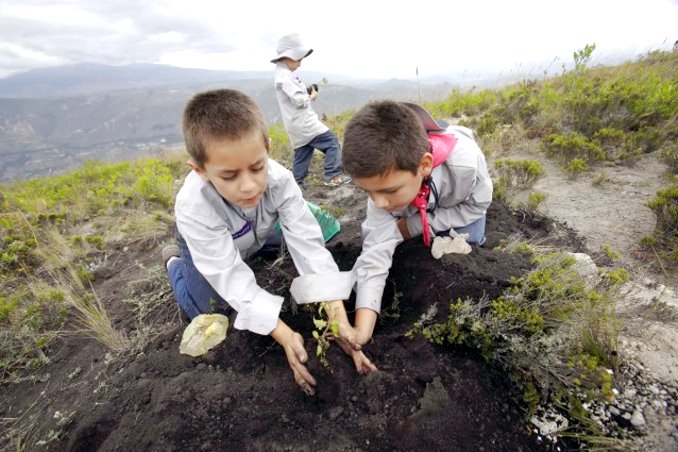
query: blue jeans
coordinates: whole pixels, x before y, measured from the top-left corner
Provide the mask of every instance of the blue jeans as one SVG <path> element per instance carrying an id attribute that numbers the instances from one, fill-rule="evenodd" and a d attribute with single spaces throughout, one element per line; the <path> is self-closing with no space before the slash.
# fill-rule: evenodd
<path id="1" fill-rule="evenodd" d="M 190 319 L 202 314 L 223 311 L 227 312 L 232 309 L 214 289 L 197 269 L 194 264 L 185 240 L 177 233 L 177 241 L 180 251 L 180 259 L 172 261 L 168 269 L 170 283 L 177 303 Z M 255 255 L 266 256 L 277 251 L 281 245 L 283 232 L 274 230 L 264 245 Z"/>
<path id="2" fill-rule="evenodd" d="M 460 233 L 458 234 L 465 233 L 469 234 L 469 238 L 467 239 L 467 243 L 474 245 L 483 246 L 486 241 L 485 233 L 486 223 L 486 215 L 483 216 L 469 225 L 457 228 L 454 228 L 455 232 Z M 449 235 L 447 231 L 440 233 L 435 234 L 443 237 Z"/>
<path id="3" fill-rule="evenodd" d="M 329 180 L 336 176 L 341 174 L 343 170 L 341 160 L 341 152 L 339 143 L 335 134 L 330 129 L 312 139 L 309 143 L 294 150 L 293 167 L 292 172 L 297 183 L 301 186 L 308 173 L 309 165 L 315 149 L 319 150 L 325 154 L 324 167 L 324 179 Z"/>

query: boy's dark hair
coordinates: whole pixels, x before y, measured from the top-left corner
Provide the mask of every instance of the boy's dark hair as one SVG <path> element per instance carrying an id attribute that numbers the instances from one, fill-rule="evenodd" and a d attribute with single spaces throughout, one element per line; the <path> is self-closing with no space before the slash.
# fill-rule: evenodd
<path id="1" fill-rule="evenodd" d="M 354 178 L 369 177 L 384 174 L 396 170 L 404 170 L 416 173 L 422 157 L 429 149 L 427 134 L 416 113 L 404 104 L 392 101 L 379 101 L 370 103 L 357 112 L 348 123 L 345 129 L 342 154 L 343 169 Z"/>
<path id="2" fill-rule="evenodd" d="M 210 141 L 224 139 L 240 139 L 248 133 L 254 131 L 260 131 L 267 151 L 269 150 L 269 141 L 268 128 L 260 108 L 251 98 L 239 91 L 227 89 L 219 89 L 200 93 L 194 96 L 188 103 L 184 111 L 183 120 L 183 130 L 187 151 L 198 166 L 203 167 L 207 160 L 206 148 Z"/>

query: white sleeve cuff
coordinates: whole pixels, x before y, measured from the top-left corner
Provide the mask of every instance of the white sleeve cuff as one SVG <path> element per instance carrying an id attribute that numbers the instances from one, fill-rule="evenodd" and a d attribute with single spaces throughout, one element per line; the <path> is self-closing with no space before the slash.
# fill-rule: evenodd
<path id="1" fill-rule="evenodd" d="M 242 330 L 248 330 L 257 334 L 268 335 L 275 329 L 284 298 L 279 296 L 273 295 L 262 289 L 260 289 L 253 300 L 244 302 L 241 306 L 238 312 L 234 324 L 234 328 Z"/>
<path id="2" fill-rule="evenodd" d="M 320 274 L 308 274 L 296 277 L 292 282 L 290 289 L 291 294 L 295 301 L 300 304 L 321 302 L 339 300 L 345 300 L 349 298 L 354 284 L 353 271 L 345 271 Z"/>
<path id="3" fill-rule="evenodd" d="M 366 287 L 362 288 L 357 292 L 356 299 L 356 309 L 363 308 L 367 308 L 372 310 L 379 314 L 380 312 L 384 287 L 383 286 L 379 287 Z"/>

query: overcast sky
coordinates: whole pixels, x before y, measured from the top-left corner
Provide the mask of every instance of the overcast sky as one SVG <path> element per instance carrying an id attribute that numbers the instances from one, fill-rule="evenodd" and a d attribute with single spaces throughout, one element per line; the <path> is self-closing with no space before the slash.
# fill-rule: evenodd
<path id="1" fill-rule="evenodd" d="M 301 64 L 303 70 L 377 78 L 414 78 L 417 67 L 420 77 L 464 72 L 524 73 L 557 68 L 572 61 L 572 53 L 588 44 L 596 43 L 595 60 L 628 58 L 654 50 L 670 50 L 678 37 L 678 0 L 536 0 L 392 1 L 346 0 L 323 1 L 197 0 L 0 0 L 0 77 L 34 68 L 84 62 L 112 64 L 157 63 L 188 67 L 237 70 L 271 70 L 278 37 L 296 31 L 315 52 Z"/>

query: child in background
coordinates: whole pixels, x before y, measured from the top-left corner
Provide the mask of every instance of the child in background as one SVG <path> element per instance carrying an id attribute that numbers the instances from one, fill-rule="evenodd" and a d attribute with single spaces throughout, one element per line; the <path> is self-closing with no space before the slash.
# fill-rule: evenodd
<path id="1" fill-rule="evenodd" d="M 324 169 L 325 186 L 336 186 L 350 182 L 350 178 L 342 174 L 341 151 L 337 136 L 320 120 L 310 104 L 318 97 L 318 92 L 313 84 L 309 89 L 294 73 L 301 65 L 301 60 L 311 54 L 313 50 L 304 46 L 298 34 L 292 34 L 281 37 L 277 46 L 277 56 L 270 61 L 276 64 L 274 79 L 274 87 L 283 122 L 294 150 L 293 163 L 293 170 L 294 178 L 301 187 L 308 173 L 309 165 L 315 149 L 319 150 L 325 154 Z"/>
<path id="2" fill-rule="evenodd" d="M 395 248 L 403 241 L 423 234 L 424 242 L 429 246 L 431 234 L 449 234 L 450 229 L 469 234 L 468 243 L 482 245 L 485 240 L 486 212 L 491 203 L 493 187 L 487 168 L 485 158 L 468 128 L 439 124 L 420 105 L 387 101 L 370 103 L 356 113 L 347 125 L 344 138 L 343 164 L 347 172 L 369 195 L 366 218 L 362 225 L 362 251 L 354 266 L 356 285 L 356 308 L 355 327 L 359 333 L 358 342 L 363 345 L 371 338 L 380 310 L 383 292 Z"/>
<path id="3" fill-rule="evenodd" d="M 300 275 L 316 275 L 328 284 L 339 274 L 337 265 L 325 247 L 320 227 L 303 198 L 300 190 L 289 171 L 268 157 L 269 138 L 267 126 L 260 110 L 253 100 L 238 91 L 224 89 L 200 93 L 189 102 L 184 113 L 183 128 L 191 170 L 176 198 L 175 209 L 178 245 L 171 245 L 162 250 L 175 297 L 182 310 L 191 318 L 213 310 L 212 302 L 221 309 L 231 307 L 237 312 L 234 328 L 273 337 L 284 350 L 295 380 L 306 393 L 313 394 L 316 381 L 304 365 L 308 359 L 301 336 L 278 317 L 283 298 L 272 294 L 257 285 L 254 273 L 244 261 L 264 247 L 279 244 L 282 237 Z M 367 372 L 375 368 L 360 350 L 355 331 L 349 324 L 342 299 L 328 302 L 328 316 L 339 323 L 340 341 L 343 350 L 353 357 L 356 367 L 361 372 Z M 281 226 L 281 234 L 274 226 L 278 220 Z"/>

